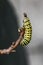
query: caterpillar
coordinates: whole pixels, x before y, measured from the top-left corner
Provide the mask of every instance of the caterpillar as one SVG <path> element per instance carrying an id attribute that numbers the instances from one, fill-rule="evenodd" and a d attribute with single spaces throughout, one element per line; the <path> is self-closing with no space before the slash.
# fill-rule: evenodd
<path id="1" fill-rule="evenodd" d="M 20 43 L 20 45 L 24 46 L 30 43 L 32 36 L 32 26 L 28 17 L 27 16 L 25 12 L 24 15 L 23 25 L 22 29 L 26 29 L 25 30 L 24 36 Z"/>

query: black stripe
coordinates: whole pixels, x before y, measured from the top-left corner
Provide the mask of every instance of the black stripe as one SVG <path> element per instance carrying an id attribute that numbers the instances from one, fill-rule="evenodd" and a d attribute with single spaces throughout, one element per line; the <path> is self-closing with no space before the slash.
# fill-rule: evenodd
<path id="1" fill-rule="evenodd" d="M 24 39 L 27 43 L 28 43 L 28 40 Z"/>
<path id="2" fill-rule="evenodd" d="M 23 41 L 23 46 L 26 45 L 25 41 Z"/>

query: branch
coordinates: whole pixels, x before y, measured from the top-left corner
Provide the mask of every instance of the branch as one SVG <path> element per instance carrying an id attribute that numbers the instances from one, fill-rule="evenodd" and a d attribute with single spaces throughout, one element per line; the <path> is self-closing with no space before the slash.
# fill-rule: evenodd
<path id="1" fill-rule="evenodd" d="M 15 49 L 20 43 L 24 36 L 25 31 L 22 27 L 19 32 L 20 34 L 19 38 L 16 40 L 15 44 L 15 46 L 13 41 L 12 43 L 12 48 Z"/>
<path id="2" fill-rule="evenodd" d="M 0 54 L 8 54 L 12 52 L 16 52 L 17 51 L 12 49 L 14 49 L 18 46 L 23 38 L 25 32 L 23 31 L 26 31 L 22 28 L 18 30 L 20 34 L 19 38 L 15 41 L 17 42 L 12 42 L 12 45 L 7 49 L 0 50 Z M 14 43 L 15 43 L 15 44 L 14 45 Z"/>

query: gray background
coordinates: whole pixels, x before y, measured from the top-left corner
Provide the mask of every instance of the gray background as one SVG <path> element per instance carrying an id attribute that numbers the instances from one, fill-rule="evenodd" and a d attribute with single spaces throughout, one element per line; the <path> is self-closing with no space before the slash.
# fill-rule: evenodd
<path id="1" fill-rule="evenodd" d="M 27 51 L 27 55 L 28 59 L 27 57 L 28 61 L 30 58 L 30 65 L 43 65 L 43 0 L 10 0 L 10 3 L 14 6 L 15 6 L 17 11 L 20 22 L 18 21 L 19 26 L 21 27 L 22 26 L 23 14 L 25 11 L 27 13 L 28 17 L 29 17 L 32 24 L 33 31 L 32 35 L 32 39 L 30 43 L 31 44 L 29 44 L 25 47 Z"/>

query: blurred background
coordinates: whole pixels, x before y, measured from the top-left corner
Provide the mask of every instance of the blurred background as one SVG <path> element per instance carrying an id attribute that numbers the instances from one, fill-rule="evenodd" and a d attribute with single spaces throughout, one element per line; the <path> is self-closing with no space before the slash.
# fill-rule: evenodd
<path id="1" fill-rule="evenodd" d="M 23 15 L 24 12 L 26 12 L 28 16 L 29 17 L 32 24 L 33 31 L 32 35 L 32 39 L 30 43 L 31 44 L 28 44 L 25 48 L 27 51 L 27 59 L 30 60 L 30 65 L 43 65 L 43 0 L 9 0 L 10 3 L 14 6 L 15 6 L 17 11 L 20 22 L 18 20 L 18 24 L 21 28 L 22 25 Z"/>

